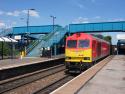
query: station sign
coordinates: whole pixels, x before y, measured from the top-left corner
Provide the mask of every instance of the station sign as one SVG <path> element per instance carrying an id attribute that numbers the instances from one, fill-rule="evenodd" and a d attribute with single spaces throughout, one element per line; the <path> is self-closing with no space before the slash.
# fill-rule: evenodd
<path id="1" fill-rule="evenodd" d="M 20 40 L 21 39 L 21 35 L 16 35 L 18 36 L 14 36 L 15 41 L 16 40 Z"/>

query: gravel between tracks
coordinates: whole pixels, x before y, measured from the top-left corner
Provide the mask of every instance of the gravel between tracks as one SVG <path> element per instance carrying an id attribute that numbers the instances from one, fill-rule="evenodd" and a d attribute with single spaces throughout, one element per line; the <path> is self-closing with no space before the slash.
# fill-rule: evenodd
<path id="1" fill-rule="evenodd" d="M 69 76 L 69 75 L 59 80 L 48 86 L 44 88 L 43 89 L 36 92 L 33 94 L 48 94 L 54 90 L 61 86 L 75 77 L 76 76 Z"/>
<path id="2" fill-rule="evenodd" d="M 65 71 L 60 71 L 62 72 L 59 72 L 55 74 L 48 76 L 43 79 L 40 79 L 36 81 L 25 85 L 12 90 L 4 93 L 2 94 L 32 94 L 37 91 L 38 91 L 43 88 L 53 83 L 54 82 L 58 81 L 60 79 L 64 78 L 66 76 L 64 72 Z"/>

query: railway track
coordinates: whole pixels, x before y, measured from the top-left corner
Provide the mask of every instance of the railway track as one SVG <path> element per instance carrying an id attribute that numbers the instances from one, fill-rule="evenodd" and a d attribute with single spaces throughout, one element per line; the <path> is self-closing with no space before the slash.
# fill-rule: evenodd
<path id="1" fill-rule="evenodd" d="M 12 62 L 17 62 L 22 64 L 17 65 L 19 64 L 15 64 L 9 65 L 5 67 L 0 68 L 0 83 L 2 80 L 11 79 L 9 78 L 20 77 L 18 76 L 22 75 L 34 72 L 42 69 L 46 69 L 52 67 L 62 64 L 64 64 L 64 58 L 60 58 L 62 57 L 58 58 L 55 58 L 47 60 L 43 61 L 45 60 L 41 61 L 39 61 L 35 63 L 36 62 L 28 64 L 27 64 L 23 62 L 33 62 L 31 60 L 25 59 L 27 60 L 24 59 L 23 61 L 21 60 L 15 60 Z M 23 63 L 21 63 L 22 61 Z M 34 62 L 34 59 L 33 60 Z"/>
<path id="2" fill-rule="evenodd" d="M 48 94 L 57 88 L 61 86 L 67 82 L 74 78 L 74 76 L 72 75 L 66 75 L 65 72 L 65 66 L 62 64 L 60 65 L 46 69 L 35 72 L 21 76 L 17 77 L 7 80 L 1 81 L 0 84 L 0 94 L 2 93 L 5 94 Z"/>
<path id="3" fill-rule="evenodd" d="M 74 78 L 74 76 L 70 76 L 68 75 L 62 78 L 57 81 L 56 81 L 49 85 L 44 88 L 43 88 L 40 90 L 35 92 L 34 94 L 49 94 L 51 92 L 64 84 Z"/>
<path id="4" fill-rule="evenodd" d="M 67 82 L 74 78 L 73 74 L 71 77 L 71 75 L 67 75 L 67 76 L 55 82 L 40 90 L 34 93 L 35 94 L 48 94 L 53 91 Z M 103 59 L 105 63 L 107 60 L 107 63 L 110 59 L 110 58 L 105 61 L 103 58 L 102 61 Z M 98 64 L 99 63 L 95 64 L 98 65 Z M 100 62 L 99 60 L 98 62 Z M 112 57 L 111 56 L 111 58 L 112 58 Z M 91 68 L 91 67 L 90 66 L 90 68 Z M 88 68 L 88 70 L 89 70 L 89 69 Z M 77 83 L 76 82 L 76 84 L 77 84 Z M 63 93 L 62 92 L 62 94 L 63 94 Z"/>
<path id="5" fill-rule="evenodd" d="M 55 75 L 55 76 L 60 74 L 64 74 L 65 69 L 65 66 L 62 64 L 54 67 L 52 67 L 47 69 L 41 70 L 31 73 L 16 77 L 2 81 L 0 81 L 0 93 L 11 94 L 9 93 L 14 92 L 17 94 L 27 94 L 25 93 L 29 94 L 28 91 L 24 93 L 16 93 L 19 89 L 22 91 L 26 91 L 21 88 L 27 86 L 31 87 L 30 84 L 41 80 L 41 79 L 44 80 L 45 80 L 51 76 Z M 62 75 L 64 76 L 66 75 Z M 60 76 L 61 78 L 61 75 Z"/>

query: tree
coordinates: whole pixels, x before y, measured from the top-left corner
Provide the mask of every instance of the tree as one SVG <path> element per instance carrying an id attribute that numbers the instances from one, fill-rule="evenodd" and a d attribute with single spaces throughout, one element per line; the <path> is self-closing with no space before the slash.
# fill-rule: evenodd
<path id="1" fill-rule="evenodd" d="M 112 43 L 112 37 L 110 36 L 105 36 L 104 39 L 105 40 L 109 42 L 111 45 Z"/>

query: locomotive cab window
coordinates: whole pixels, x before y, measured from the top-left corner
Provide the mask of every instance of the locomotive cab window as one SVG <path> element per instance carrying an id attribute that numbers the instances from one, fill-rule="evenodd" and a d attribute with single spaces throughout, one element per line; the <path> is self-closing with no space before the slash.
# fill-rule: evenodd
<path id="1" fill-rule="evenodd" d="M 88 48 L 90 43 L 90 41 L 88 40 L 79 40 L 79 45 L 78 43 L 79 48 Z"/>
<path id="2" fill-rule="evenodd" d="M 77 40 L 68 40 L 67 43 L 67 47 L 70 48 L 76 48 L 77 46 Z"/>

